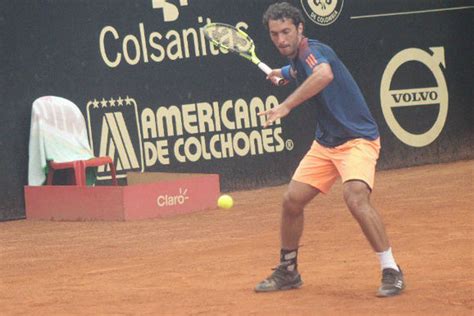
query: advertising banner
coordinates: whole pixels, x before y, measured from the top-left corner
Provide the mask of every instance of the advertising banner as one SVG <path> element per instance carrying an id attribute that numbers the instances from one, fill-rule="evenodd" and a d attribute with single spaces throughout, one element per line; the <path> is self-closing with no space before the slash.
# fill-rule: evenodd
<path id="1" fill-rule="evenodd" d="M 222 191 L 253 188 L 286 183 L 313 140 L 315 131 L 315 103 L 305 102 L 287 117 L 266 128 L 257 113 L 277 105 L 296 89 L 292 83 L 282 87 L 273 86 L 258 67 L 243 58 L 212 45 L 205 37 L 201 28 L 209 22 L 221 22 L 233 25 L 249 34 L 255 42 L 257 56 L 271 67 L 278 68 L 288 63 L 276 50 L 262 21 L 262 14 L 274 0 L 135 0 L 65 1 L 55 0 L 33 1 L 10 1 L 0 13 L 2 59 L 0 81 L 3 85 L 2 122 L 2 139 L 2 168 L 5 174 L 1 182 L 4 205 L 0 207 L 0 218 L 22 217 L 24 207 L 22 187 L 27 180 L 29 123 L 33 101 L 41 96 L 54 95 L 69 99 L 78 106 L 85 118 L 90 146 L 96 156 L 113 156 L 120 179 L 128 172 L 176 172 L 219 173 Z M 305 18 L 305 36 L 323 41 L 333 48 L 357 81 L 379 126 L 382 146 L 378 169 L 387 169 L 473 158 L 472 82 L 473 78 L 472 58 L 473 54 L 472 27 L 474 8 L 472 1 L 443 2 L 435 1 L 403 1 L 293 0 L 289 2 L 301 9 Z M 106 183 L 110 172 L 99 167 L 98 178 Z"/>

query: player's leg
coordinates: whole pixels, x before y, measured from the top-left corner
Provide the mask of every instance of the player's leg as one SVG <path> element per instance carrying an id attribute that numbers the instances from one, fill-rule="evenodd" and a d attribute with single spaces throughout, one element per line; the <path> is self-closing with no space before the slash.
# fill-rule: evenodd
<path id="1" fill-rule="evenodd" d="M 370 189 L 365 182 L 356 180 L 344 182 L 343 189 L 344 199 L 350 211 L 359 224 L 367 239 L 379 258 L 382 271 L 382 284 L 378 290 L 377 296 L 382 297 L 392 296 L 400 294 L 405 286 L 403 273 L 397 264 L 393 256 L 392 252 L 382 219 L 377 211 L 370 203 Z"/>
<path id="2" fill-rule="evenodd" d="M 267 278 L 258 284 L 255 289 L 256 292 L 266 292 L 291 289 L 300 287 L 302 283 L 301 277 L 297 269 L 297 259 L 299 242 L 303 231 L 304 221 L 304 208 L 319 192 L 319 190 L 307 184 L 293 180 L 289 184 L 288 191 L 284 194 L 281 219 L 281 238 L 280 261 L 279 265 L 275 268 L 273 273 Z"/>
<path id="3" fill-rule="evenodd" d="M 344 199 L 350 211 L 359 224 L 364 234 L 379 258 L 382 271 L 382 285 L 379 289 L 377 295 L 382 297 L 396 295 L 400 293 L 404 287 L 403 275 L 392 254 L 392 252 L 382 219 L 378 212 L 370 203 L 370 196 L 374 181 L 376 161 L 378 157 L 380 146 L 378 141 L 370 141 L 361 139 L 357 139 L 349 142 L 340 148 L 340 153 L 335 163 L 344 183 L 343 188 Z"/>
<path id="4" fill-rule="evenodd" d="M 300 275 L 297 269 L 297 259 L 299 242 L 302 235 L 304 222 L 304 207 L 320 192 L 326 193 L 332 185 L 338 176 L 337 171 L 335 167 L 330 160 L 325 157 L 318 148 L 319 146 L 316 142 L 300 163 L 286 192 L 283 199 L 281 223 L 281 240 L 280 263 L 271 275 L 256 286 L 255 291 L 260 292 L 265 292 L 295 288 L 299 287 L 303 284 Z"/>
<path id="5" fill-rule="evenodd" d="M 292 180 L 289 185 L 287 192 L 284 194 L 282 210 L 281 225 L 281 248 L 287 250 L 297 249 L 299 245 L 299 241 L 303 232 L 304 220 L 304 208 L 320 191 L 312 186 L 298 181 Z"/>
<path id="6" fill-rule="evenodd" d="M 363 181 L 355 180 L 348 180 L 343 185 L 343 194 L 345 202 L 352 214 L 359 224 L 366 237 L 375 252 L 382 252 L 386 250 L 390 247 L 384 225 L 380 216 L 376 210 L 370 203 L 370 193 L 371 191 L 367 184 Z"/>

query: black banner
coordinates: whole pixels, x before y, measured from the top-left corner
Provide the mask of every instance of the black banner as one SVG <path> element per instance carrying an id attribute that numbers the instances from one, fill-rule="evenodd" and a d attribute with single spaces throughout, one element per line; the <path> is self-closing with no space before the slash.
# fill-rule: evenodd
<path id="1" fill-rule="evenodd" d="M 175 0 L 25 1 L 4 2 L 0 13 L 2 120 L 2 202 L 0 219 L 23 217 L 23 185 L 27 184 L 29 127 L 32 101 L 41 96 L 54 95 L 69 99 L 77 105 L 86 119 L 90 144 L 95 154 L 113 156 L 121 177 L 128 171 L 220 173 L 222 190 L 245 189 L 286 183 L 314 137 L 314 104 L 304 104 L 273 126 L 264 129 L 256 112 L 276 105 L 294 90 L 294 86 L 275 87 L 265 80 L 265 74 L 249 61 L 214 47 L 205 39 L 200 28 L 209 22 L 222 22 L 238 26 L 254 39 L 258 56 L 271 67 L 280 67 L 286 63 L 274 47 L 261 20 L 263 12 L 274 1 Z M 472 39 L 473 1 L 442 3 L 438 1 L 324 1 L 295 0 L 289 2 L 302 9 L 306 19 L 305 32 L 308 37 L 318 39 L 333 47 L 358 82 L 380 127 L 382 146 L 379 168 L 385 169 L 473 158 L 472 82 L 473 78 L 472 57 L 474 52 Z M 100 179 L 107 181 L 107 171 L 99 169 Z"/>

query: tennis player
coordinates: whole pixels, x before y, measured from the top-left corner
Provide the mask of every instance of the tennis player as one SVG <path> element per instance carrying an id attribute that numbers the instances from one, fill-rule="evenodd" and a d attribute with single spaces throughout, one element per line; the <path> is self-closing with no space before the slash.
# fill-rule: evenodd
<path id="1" fill-rule="evenodd" d="M 344 200 L 379 259 L 382 273 L 382 283 L 377 292 L 377 296 L 384 297 L 400 294 L 405 286 L 403 275 L 393 256 L 391 247 L 380 216 L 370 203 L 370 196 L 374 183 L 375 168 L 380 148 L 379 131 L 357 84 L 347 69 L 330 47 L 316 40 L 306 38 L 303 34 L 304 28 L 304 19 L 300 10 L 284 1 L 269 6 L 263 17 L 263 23 L 268 28 L 271 39 L 281 54 L 289 59 L 289 65 L 274 70 L 267 76 L 270 81 L 275 75 L 297 83 L 298 88 L 279 105 L 259 114 L 267 116 L 265 126 L 272 124 L 275 120 L 285 117 L 293 109 L 307 100 L 314 103 L 317 112 L 315 141 L 298 166 L 284 196 L 281 224 L 281 243 L 280 262 L 271 275 L 256 286 L 255 291 L 265 292 L 298 288 L 303 283 L 299 273 L 297 259 L 299 242 L 303 231 L 305 205 L 320 193 L 328 193 L 331 187 L 338 177 L 342 178 Z"/>

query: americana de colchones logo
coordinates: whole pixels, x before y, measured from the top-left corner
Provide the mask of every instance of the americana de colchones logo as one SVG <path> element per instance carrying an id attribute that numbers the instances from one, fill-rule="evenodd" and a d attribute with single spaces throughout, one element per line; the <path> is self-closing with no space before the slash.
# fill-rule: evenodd
<path id="1" fill-rule="evenodd" d="M 326 26 L 331 24 L 336 21 L 342 11 L 344 0 L 301 0 L 301 5 L 306 14 L 310 19 L 313 22 L 321 26 Z"/>
<path id="2" fill-rule="evenodd" d="M 90 100 L 87 104 L 87 117 L 89 140 L 92 150 L 96 156 L 108 156 L 112 158 L 116 166 L 117 172 L 117 177 L 122 178 L 126 177 L 126 171 L 144 171 L 142 139 L 137 104 L 134 98 L 117 96 L 119 97 L 97 98 Z M 102 166 L 98 170 L 98 179 L 102 180 L 110 178 L 108 167 Z"/>
<path id="3" fill-rule="evenodd" d="M 435 141 L 442 131 L 445 125 L 447 117 L 449 98 L 447 84 L 442 69 L 446 68 L 444 51 L 444 47 L 431 47 L 429 52 L 418 48 L 409 48 L 399 52 L 388 63 L 382 77 L 380 91 L 380 96 L 382 111 L 387 124 L 396 137 L 404 143 L 413 147 L 424 147 Z M 415 86 L 414 77 L 420 81 Z M 419 129 L 424 126 L 424 130 Z"/>

